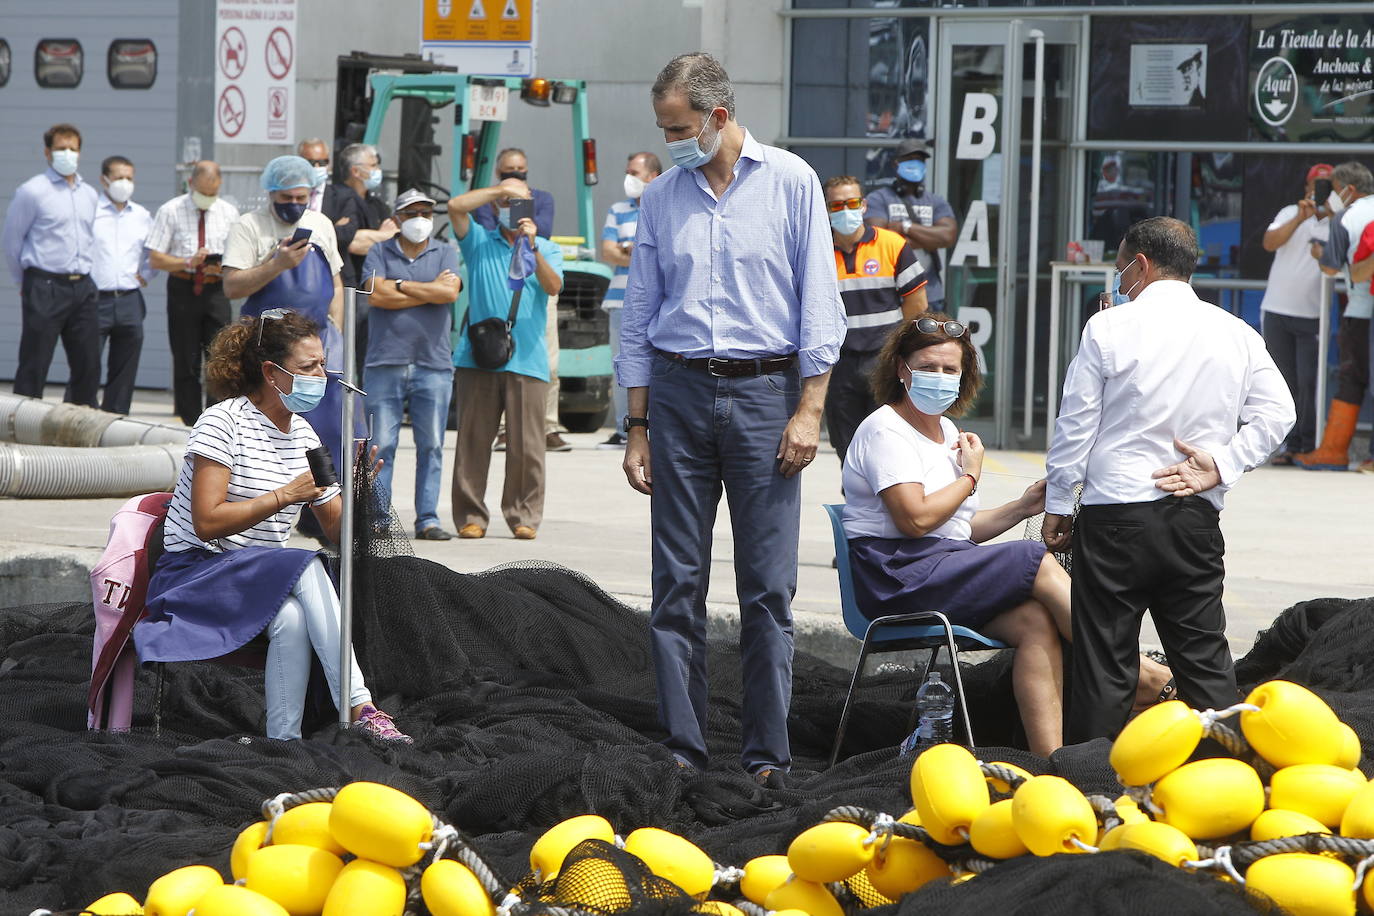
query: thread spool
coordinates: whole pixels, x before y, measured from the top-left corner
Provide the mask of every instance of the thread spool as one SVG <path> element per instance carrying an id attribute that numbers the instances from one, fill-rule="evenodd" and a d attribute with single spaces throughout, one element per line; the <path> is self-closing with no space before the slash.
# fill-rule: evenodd
<path id="1" fill-rule="evenodd" d="M 324 445 L 307 450 L 305 454 L 315 485 L 319 487 L 328 487 L 338 483 L 338 478 L 331 454 Z"/>

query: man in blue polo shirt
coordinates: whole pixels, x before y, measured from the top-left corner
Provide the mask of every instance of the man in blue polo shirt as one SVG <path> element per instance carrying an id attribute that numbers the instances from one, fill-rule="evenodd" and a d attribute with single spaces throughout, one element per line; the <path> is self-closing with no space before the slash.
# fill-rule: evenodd
<path id="1" fill-rule="evenodd" d="M 549 375 L 546 333 L 548 298 L 561 292 L 563 258 L 559 247 L 538 235 L 535 220 L 523 217 L 510 226 L 510 200 L 532 198 L 525 182 L 508 178 L 496 186 L 472 190 L 448 201 L 448 215 L 469 271 L 470 293 L 468 316 L 455 359 L 459 397 L 458 439 L 452 486 L 453 517 L 461 538 L 484 538 L 489 518 L 484 498 L 492 448 L 503 412 L 506 418 L 507 440 L 501 514 L 517 539 L 534 540 L 542 518 L 544 494 L 545 406 Z M 521 299 L 510 331 L 515 347 L 508 361 L 495 369 L 480 369 L 472 353 L 471 328 L 486 319 L 508 320 L 513 294 L 509 278 L 524 276 Z M 470 214 L 493 203 L 502 215 L 497 230 L 481 226 Z"/>
<path id="2" fill-rule="evenodd" d="M 403 411 L 408 409 L 416 448 L 415 506 L 417 539 L 448 540 L 453 536 L 438 523 L 437 502 L 442 482 L 443 442 L 452 388 L 453 366 L 450 338 L 453 305 L 461 288 L 457 253 L 451 245 L 431 238 L 435 200 L 412 188 L 397 196 L 394 221 L 401 229 L 395 237 L 373 245 L 366 256 L 362 276 L 374 277 L 364 381 L 373 440 L 383 463 L 377 480 L 384 502 L 390 502 L 392 469 Z"/>

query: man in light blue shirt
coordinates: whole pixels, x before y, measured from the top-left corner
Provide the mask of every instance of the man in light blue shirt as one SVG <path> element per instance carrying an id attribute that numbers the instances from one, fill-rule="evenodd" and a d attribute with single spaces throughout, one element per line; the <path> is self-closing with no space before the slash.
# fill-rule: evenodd
<path id="1" fill-rule="evenodd" d="M 653 584 L 651 639 L 667 746 L 684 768 L 707 766 L 706 596 L 711 562 L 711 531 L 722 488 L 729 499 L 741 620 L 743 767 L 763 786 L 780 789 L 791 761 L 787 729 L 793 642 L 790 603 L 796 584 L 801 472 L 814 458 L 830 368 L 837 360 L 847 324 L 835 273 L 830 227 L 819 180 L 810 166 L 792 153 L 760 144 L 736 122 L 733 88 L 722 66 L 707 53 L 677 56 L 660 72 L 650 95 L 674 165 L 643 193 L 622 318 L 621 351 L 615 362 L 619 383 L 629 389 L 625 472 L 632 487 L 651 496 Z"/>
<path id="2" fill-rule="evenodd" d="M 75 126 L 63 123 L 51 127 L 44 133 L 45 155 L 50 167 L 18 187 L 11 202 L 0 238 L 9 271 L 16 285 L 21 288 L 22 328 L 14 387 L 15 394 L 41 398 L 56 345 L 60 337 L 68 361 L 69 379 L 63 400 L 96 408 L 100 366 L 100 341 L 96 286 L 90 277 L 97 192 L 77 173 L 82 136 Z"/>
<path id="3" fill-rule="evenodd" d="M 506 179 L 496 186 L 472 190 L 451 199 L 447 205 L 451 224 L 469 273 L 469 307 L 455 355 L 457 396 L 459 405 L 457 444 L 452 482 L 452 514 L 462 539 L 485 537 L 489 517 L 484 498 L 492 448 L 503 413 L 506 419 L 507 439 L 502 515 L 516 539 L 533 540 L 542 519 L 544 499 L 545 406 L 549 379 L 549 361 L 545 341 L 548 299 L 562 291 L 563 263 L 561 248 L 538 235 L 534 218 L 520 218 L 511 226 L 511 201 L 531 201 L 530 189 L 522 180 Z M 510 279 L 517 238 L 526 253 L 532 252 L 528 263 L 521 259 L 523 284 L 510 334 L 515 346 L 507 361 L 498 366 L 483 369 L 473 351 L 472 330 L 483 321 L 507 322 L 514 296 Z M 470 214 L 490 204 L 502 212 L 498 230 L 485 229 Z"/>
<path id="4" fill-rule="evenodd" d="M 148 210 L 133 200 L 135 169 L 130 159 L 115 155 L 102 161 L 100 194 L 93 226 L 94 242 L 92 276 L 98 290 L 98 310 L 102 349 L 108 341 L 107 373 L 100 409 L 110 413 L 129 414 L 144 335 L 145 303 L 141 291 L 153 274 L 145 244 L 152 227 L 152 217 Z"/>

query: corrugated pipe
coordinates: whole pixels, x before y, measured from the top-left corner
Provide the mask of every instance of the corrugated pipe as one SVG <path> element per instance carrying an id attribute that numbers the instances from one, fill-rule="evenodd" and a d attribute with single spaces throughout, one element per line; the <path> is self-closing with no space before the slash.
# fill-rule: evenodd
<path id="1" fill-rule="evenodd" d="M 0 442 L 14 442 L 19 444 L 86 448 L 159 444 L 185 445 L 191 429 L 178 425 L 152 423 L 112 414 L 86 407 L 9 394 L 0 394 Z"/>
<path id="2" fill-rule="evenodd" d="M 184 446 L 171 444 L 108 447 L 97 450 L 83 448 L 24 445 L 0 443 L 0 496 L 28 498 L 77 498 L 129 496 L 152 492 L 170 491 L 174 488 L 183 458 Z"/>

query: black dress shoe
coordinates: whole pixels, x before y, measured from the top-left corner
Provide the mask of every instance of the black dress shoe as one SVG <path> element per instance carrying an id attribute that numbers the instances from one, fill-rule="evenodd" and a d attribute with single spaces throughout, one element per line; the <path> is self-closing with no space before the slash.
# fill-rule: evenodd
<path id="1" fill-rule="evenodd" d="M 755 782 L 766 789 L 781 790 L 787 789 L 785 773 L 780 768 L 770 767 L 755 772 L 751 775 Z"/>
<path id="2" fill-rule="evenodd" d="M 453 535 L 436 524 L 416 533 L 415 538 L 419 540 L 446 541 L 452 539 Z"/>

